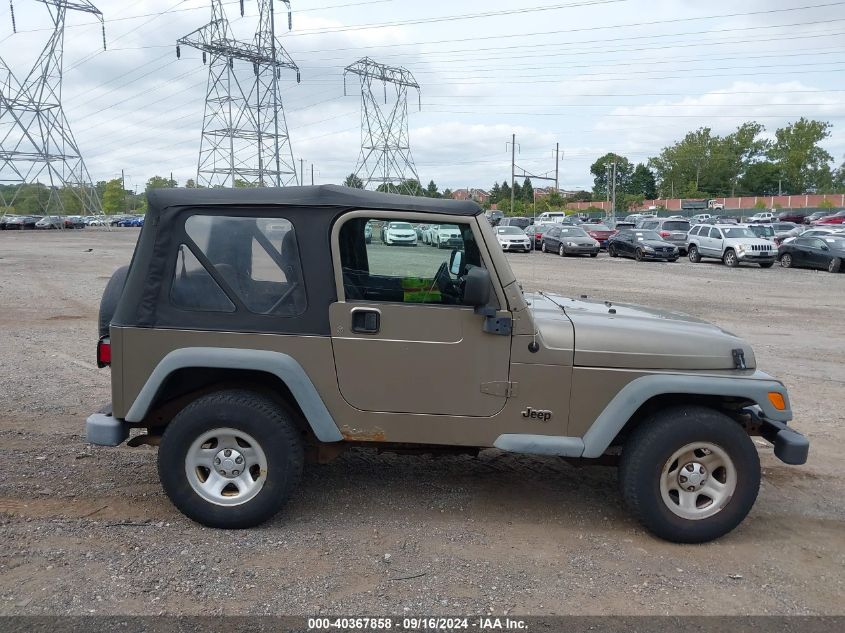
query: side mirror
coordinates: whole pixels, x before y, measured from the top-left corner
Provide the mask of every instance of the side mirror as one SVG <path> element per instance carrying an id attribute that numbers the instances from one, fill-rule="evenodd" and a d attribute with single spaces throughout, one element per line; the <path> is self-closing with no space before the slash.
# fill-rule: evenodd
<path id="1" fill-rule="evenodd" d="M 490 296 L 491 281 L 489 273 L 486 269 L 474 266 L 468 270 L 465 278 L 463 300 L 463 304 L 477 308 L 481 308 L 488 305 Z"/>
<path id="2" fill-rule="evenodd" d="M 458 276 L 462 273 L 462 263 L 463 259 L 464 251 L 456 249 L 452 251 L 450 258 L 449 271 L 450 269 L 451 274 Z"/>

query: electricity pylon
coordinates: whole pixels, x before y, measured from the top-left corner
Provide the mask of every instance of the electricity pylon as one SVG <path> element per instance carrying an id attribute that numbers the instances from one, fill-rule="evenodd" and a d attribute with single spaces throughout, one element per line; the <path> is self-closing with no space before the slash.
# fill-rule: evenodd
<path id="1" fill-rule="evenodd" d="M 65 20 L 68 9 L 95 15 L 103 25 L 102 13 L 92 3 L 85 0 L 40 0 L 47 8 L 53 23 L 52 33 L 35 63 L 23 82 L 19 82 L 6 62 L 0 58 L 0 182 L 7 184 L 39 183 L 42 178 L 47 180 L 49 196 L 42 210 L 46 213 L 62 214 L 74 210 L 67 208 L 69 200 L 62 197 L 62 189 L 69 190 L 81 207 L 76 211 L 82 214 L 102 214 L 101 205 L 62 107 L 61 100 Z M 18 186 L 7 201 L 0 191 L 0 202 L 3 206 L 2 215 L 15 201 L 22 188 Z M 15 30 L 14 9 L 12 5 L 12 23 Z M 105 49 L 105 36 L 103 30 L 103 44 Z"/>
<path id="2" fill-rule="evenodd" d="M 273 0 L 259 0 L 259 22 L 253 42 L 243 42 L 233 39 L 221 0 L 211 0 L 212 18 L 210 23 L 177 40 L 177 57 L 183 44 L 202 51 L 204 64 L 211 55 L 196 184 L 207 187 L 234 187 L 237 180 L 255 186 L 282 186 L 298 181 L 284 115 L 279 86 L 282 67 L 295 70 L 299 81 L 299 70 L 275 36 Z M 250 62 L 254 76 L 250 81 L 238 73 L 235 61 Z M 282 0 L 289 9 L 289 1 Z"/>
<path id="3" fill-rule="evenodd" d="M 409 181 L 420 183 L 409 148 L 407 94 L 409 88 L 416 89 L 420 99 L 420 87 L 410 72 L 406 68 L 385 66 L 365 57 L 344 68 L 344 94 L 346 94 L 346 74 L 350 73 L 360 76 L 361 94 L 361 151 L 354 173 L 364 184 L 365 189 L 371 184 L 383 190 L 402 193 L 415 194 L 419 191 Z M 373 82 L 382 82 L 385 107 L 381 106 L 373 91 Z M 388 100 L 388 84 L 393 87 L 390 91 L 391 101 Z"/>

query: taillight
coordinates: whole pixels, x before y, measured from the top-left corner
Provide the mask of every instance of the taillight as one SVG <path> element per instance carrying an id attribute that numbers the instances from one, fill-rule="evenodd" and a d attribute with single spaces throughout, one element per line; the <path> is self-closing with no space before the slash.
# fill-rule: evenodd
<path id="1" fill-rule="evenodd" d="M 97 367 L 102 368 L 110 365 L 111 361 L 111 348 L 109 336 L 102 336 L 97 343 Z"/>
<path id="2" fill-rule="evenodd" d="M 664 237 L 668 237 L 672 234 L 668 231 L 663 230 L 659 232 L 659 234 L 660 236 L 666 238 Z"/>

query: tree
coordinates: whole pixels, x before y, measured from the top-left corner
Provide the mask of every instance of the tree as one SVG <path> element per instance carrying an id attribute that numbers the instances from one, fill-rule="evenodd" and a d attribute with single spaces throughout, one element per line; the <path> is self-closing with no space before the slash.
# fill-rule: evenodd
<path id="1" fill-rule="evenodd" d="M 191 180 L 190 178 L 186 180 L 185 187 L 188 188 L 196 188 L 196 183 L 192 178 Z"/>
<path id="2" fill-rule="evenodd" d="M 768 153 L 768 158 L 778 165 L 786 189 L 791 194 L 822 191 L 830 189 L 833 183 L 833 177 L 830 167 L 833 157 L 818 144 L 830 135 L 831 123 L 809 120 L 803 118 L 775 132 L 776 139 Z"/>
<path id="3" fill-rule="evenodd" d="M 522 184 L 521 191 L 521 198 L 526 204 L 533 203 L 534 197 L 534 193 L 533 186 L 529 178 L 527 176 Z"/>
<path id="4" fill-rule="evenodd" d="M 548 203 L 549 209 L 560 209 L 564 203 L 564 199 L 558 190 L 553 190 L 549 195 L 547 199 Z"/>
<path id="5" fill-rule="evenodd" d="M 834 172 L 833 177 L 833 189 L 835 193 L 845 193 L 845 161 L 843 161 L 842 165 Z"/>
<path id="6" fill-rule="evenodd" d="M 235 178 L 234 183 L 234 188 L 253 188 L 258 187 L 258 183 Z"/>
<path id="7" fill-rule="evenodd" d="M 710 179 L 706 185 L 712 184 L 713 174 L 711 168 L 714 153 L 718 154 L 719 139 L 711 134 L 711 128 L 699 128 L 698 130 L 690 132 L 680 141 L 662 150 L 659 156 L 650 159 L 648 164 L 654 171 L 662 197 L 702 197 L 702 191 L 709 191 L 702 179 Z"/>
<path id="8" fill-rule="evenodd" d="M 442 196 L 443 198 L 450 199 L 452 198 L 452 190 L 448 188 L 447 188 L 443 190 Z"/>
<path id="9" fill-rule="evenodd" d="M 498 183 L 496 181 L 490 191 L 490 203 L 496 203 L 500 200 L 501 196 L 501 189 Z"/>
<path id="10" fill-rule="evenodd" d="M 150 178 L 147 182 L 145 187 L 145 191 L 157 188 L 171 188 L 177 186 L 177 182 L 174 180 L 156 175 Z"/>
<path id="11" fill-rule="evenodd" d="M 428 184 L 425 191 L 425 195 L 430 198 L 440 198 L 441 196 L 437 186 L 432 179 Z"/>
<path id="12" fill-rule="evenodd" d="M 517 201 L 522 199 L 522 189 L 518 181 L 514 180 L 512 193 L 514 200 L 515 205 Z"/>
<path id="13" fill-rule="evenodd" d="M 359 178 L 355 173 L 350 173 L 346 178 L 343 183 L 344 186 L 353 188 L 362 189 L 364 188 L 364 184 L 361 178 Z"/>
<path id="14" fill-rule="evenodd" d="M 510 205 L 511 193 L 511 188 L 507 182 L 508 181 L 503 181 L 502 185 L 501 185 L 499 201 L 507 201 Z"/>
<path id="15" fill-rule="evenodd" d="M 654 200 L 657 196 L 655 176 L 650 169 L 643 163 L 636 164 L 636 166 L 631 177 L 630 184 L 630 193 L 641 196 L 645 199 Z"/>
<path id="16" fill-rule="evenodd" d="M 753 163 L 746 168 L 738 183 L 738 193 L 741 195 L 760 195 L 769 196 L 778 194 L 780 186 L 780 168 L 776 164 L 766 161 L 762 161 Z"/>
<path id="17" fill-rule="evenodd" d="M 107 182 L 103 195 L 102 203 L 104 212 L 108 214 L 112 214 L 125 212 L 125 192 L 122 186 L 121 179 L 116 178 Z"/>
<path id="18" fill-rule="evenodd" d="M 594 177 L 594 182 L 593 193 L 596 198 L 602 199 L 607 196 L 611 183 L 610 176 L 614 162 L 616 163 L 616 192 L 618 196 L 629 191 L 630 183 L 633 172 L 633 167 L 628 159 L 624 157 L 611 152 L 606 154 L 598 159 L 591 165 L 590 170 Z"/>
<path id="19" fill-rule="evenodd" d="M 736 193 L 737 185 L 750 166 L 756 162 L 770 148 L 770 142 L 764 139 L 758 138 L 765 130 L 764 126 L 756 122 L 748 122 L 743 124 L 733 133 L 717 141 L 717 153 L 715 157 L 714 166 L 725 181 L 713 185 L 712 190 L 716 193 L 726 193 L 723 187 L 728 186 L 732 198 Z"/>

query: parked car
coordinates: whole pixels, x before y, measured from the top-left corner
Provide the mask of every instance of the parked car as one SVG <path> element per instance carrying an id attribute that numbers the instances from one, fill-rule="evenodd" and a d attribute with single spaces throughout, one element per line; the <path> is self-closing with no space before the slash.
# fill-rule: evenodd
<path id="1" fill-rule="evenodd" d="M 52 229 L 73 228 L 72 222 L 59 216 L 42 216 L 35 224 L 35 229 L 45 230 Z"/>
<path id="2" fill-rule="evenodd" d="M 748 224 L 759 223 L 770 223 L 776 219 L 774 213 L 770 211 L 763 212 L 759 212 L 752 215 L 748 220 Z"/>
<path id="3" fill-rule="evenodd" d="M 534 250 L 537 250 L 541 248 L 542 239 L 542 235 L 557 223 L 549 222 L 547 223 L 531 225 L 525 229 L 525 232 L 528 236 Z"/>
<path id="4" fill-rule="evenodd" d="M 705 257 L 721 259 L 726 266 L 735 267 L 742 262 L 757 263 L 762 268 L 769 268 L 774 264 L 776 257 L 776 248 L 773 242 L 757 237 L 748 226 L 738 225 L 716 225 L 703 224 L 692 227 L 688 235 L 687 248 L 689 260 L 694 263 L 698 263 Z"/>
<path id="5" fill-rule="evenodd" d="M 690 223 L 685 219 L 661 218 L 647 218 L 642 220 L 638 223 L 636 228 L 646 230 L 654 230 L 664 240 L 678 247 L 680 253 L 685 254 L 687 234 L 691 227 Z"/>
<path id="6" fill-rule="evenodd" d="M 693 215 L 690 219 L 690 224 L 693 225 L 708 222 L 713 218 L 712 214 L 704 213 L 700 213 L 702 214 L 697 214 Z"/>
<path id="7" fill-rule="evenodd" d="M 417 246 L 417 241 L 416 232 L 411 224 L 407 222 L 390 222 L 385 225 L 382 234 L 382 240 L 385 245 L 402 245 Z"/>
<path id="8" fill-rule="evenodd" d="M 600 223 L 586 223 L 579 226 L 586 231 L 588 235 L 599 242 L 601 248 L 607 248 L 608 240 L 615 233 L 607 226 Z"/>
<path id="9" fill-rule="evenodd" d="M 816 226 L 823 225 L 839 225 L 845 223 L 845 210 L 843 210 L 830 215 L 826 216 L 812 222 L 812 224 Z"/>
<path id="10" fill-rule="evenodd" d="M 564 220 L 567 216 L 566 212 L 560 211 L 548 211 L 542 213 L 536 217 L 536 223 L 556 222 L 560 222 Z"/>
<path id="11" fill-rule="evenodd" d="M 830 211 L 816 211 L 809 215 L 804 218 L 803 223 L 808 225 L 826 216 L 830 215 Z"/>
<path id="12" fill-rule="evenodd" d="M 491 225 L 495 227 L 503 219 L 504 215 L 503 211 L 495 210 L 490 210 L 486 212 L 486 216 Z"/>
<path id="13" fill-rule="evenodd" d="M 784 238 L 781 242 L 782 244 L 789 243 L 799 236 L 812 237 L 818 237 L 832 235 L 841 235 L 845 236 L 845 227 L 840 227 L 833 225 L 826 227 L 813 227 L 805 230 L 797 235 Z"/>
<path id="14" fill-rule="evenodd" d="M 85 218 L 85 222 L 87 226 L 106 226 L 108 222 L 107 218 L 101 217 L 93 216 L 89 216 Z"/>
<path id="15" fill-rule="evenodd" d="M 630 257 L 638 261 L 651 260 L 658 260 L 676 262 L 679 256 L 679 248 L 661 237 L 656 231 L 637 229 L 621 231 L 612 237 L 608 244 L 608 254 L 612 257 Z"/>
<path id="16" fill-rule="evenodd" d="M 615 232 L 618 232 L 622 230 L 628 229 L 632 229 L 636 227 L 636 222 L 630 222 L 626 221 L 618 221 L 614 223 L 612 227 Z"/>
<path id="17" fill-rule="evenodd" d="M 555 252 L 562 256 L 578 254 L 588 254 L 592 257 L 596 257 L 601 249 L 598 241 L 588 235 L 586 231 L 580 227 L 560 224 L 552 227 L 542 235 L 541 250 L 545 252 Z"/>
<path id="18" fill-rule="evenodd" d="M 802 267 L 827 270 L 833 274 L 842 271 L 845 258 L 845 236 L 833 235 L 817 237 L 806 237 L 802 235 L 787 244 L 783 244 L 779 247 L 777 258 L 783 268 Z"/>
<path id="19" fill-rule="evenodd" d="M 504 217 L 498 224 L 497 226 L 508 226 L 517 227 L 522 230 L 529 226 L 532 222 L 530 218 L 524 217 Z"/>
<path id="20" fill-rule="evenodd" d="M 8 217 L 7 215 L 6 226 L 6 230 L 31 230 L 36 228 L 36 225 L 39 218 L 32 216 L 16 216 Z"/>
<path id="21" fill-rule="evenodd" d="M 417 237 L 418 241 L 423 241 L 423 235 L 425 231 L 429 228 L 429 224 L 415 224 L 414 227 Z"/>
<path id="22" fill-rule="evenodd" d="M 429 245 L 439 248 L 461 248 L 463 245 L 463 239 L 460 230 L 456 225 L 448 224 L 435 225 L 430 233 L 430 238 Z"/>
<path id="23" fill-rule="evenodd" d="M 373 235 L 373 230 L 371 222 L 365 222 L 364 231 L 365 244 L 371 244 Z"/>
<path id="24" fill-rule="evenodd" d="M 583 218 L 578 215 L 572 215 L 566 216 L 560 220 L 560 224 L 573 225 L 580 225 L 584 223 Z"/>
<path id="25" fill-rule="evenodd" d="M 500 225 L 494 228 L 497 240 L 499 244 L 504 251 L 518 251 L 527 253 L 531 251 L 531 242 L 526 233 L 517 226 L 504 226 Z"/>
<path id="26" fill-rule="evenodd" d="M 806 211 L 798 209 L 790 209 L 779 212 L 777 215 L 777 221 L 782 222 L 790 222 L 798 224 L 802 224 L 809 215 Z"/>
<path id="27" fill-rule="evenodd" d="M 619 495 L 611 491 L 609 477 L 594 493 L 616 503 L 624 501 L 651 532 L 672 542 L 699 543 L 719 538 L 738 526 L 752 508 L 761 480 L 758 434 L 775 445 L 766 462 L 806 463 L 810 441 L 793 429 L 789 393 L 784 384 L 758 369 L 758 360 L 747 341 L 702 320 L 661 310 L 516 290 L 516 279 L 489 226 L 474 203 L 354 191 L 344 186 L 280 189 L 152 189 L 148 194 L 150 229 L 144 228 L 128 267 L 120 267 L 109 280 L 100 305 L 96 363 L 111 370 L 111 403 L 85 420 L 86 440 L 94 445 L 149 444 L 157 454 L 157 472 L 166 495 L 187 517 L 213 528 L 246 529 L 270 520 L 297 491 L 307 455 L 329 459 L 346 450 L 443 452 L 495 448 L 502 452 L 575 458 L 584 463 L 618 463 Z M 469 247 L 439 258 L 421 249 L 395 251 L 395 269 L 365 257 L 361 208 L 397 222 L 415 222 L 407 216 L 460 225 Z M 89 453 L 97 465 L 79 473 L 79 483 L 93 488 L 119 457 L 98 449 Z M 279 281 L 252 280 L 253 259 L 270 253 L 283 275 Z M 261 238 L 261 223 L 271 219 L 291 222 L 279 251 Z M 733 542 L 706 551 L 712 555 L 759 536 L 753 524 Z M 184 240 L 203 257 L 184 272 L 177 263 L 185 256 Z M 124 469 L 121 482 L 147 481 L 149 469 Z M 263 532 L 239 533 L 224 540 L 259 539 Z M 582 530 L 603 538 L 604 526 Z M 199 225 L 206 240 L 191 241 Z M 538 490 L 532 503 L 541 504 L 544 490 Z M 118 449 L 127 463 L 132 448 Z M 147 453 L 133 461 L 152 461 Z"/>

